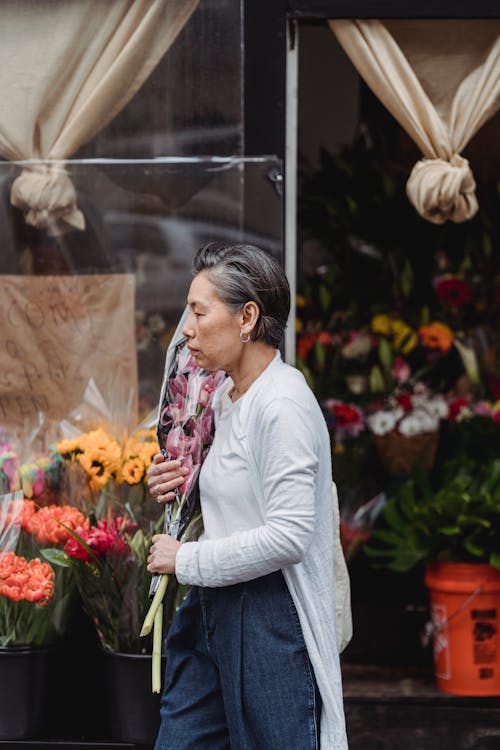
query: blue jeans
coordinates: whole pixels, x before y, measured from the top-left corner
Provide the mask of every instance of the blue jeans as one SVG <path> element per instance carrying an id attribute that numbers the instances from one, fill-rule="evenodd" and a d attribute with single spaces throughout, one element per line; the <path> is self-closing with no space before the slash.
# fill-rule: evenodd
<path id="1" fill-rule="evenodd" d="M 193 588 L 177 612 L 169 631 L 166 644 L 167 660 L 164 690 L 161 703 L 161 720 L 155 750 L 318 750 L 321 701 L 294 604 L 282 574 L 278 572 L 245 583 L 219 588 Z"/>

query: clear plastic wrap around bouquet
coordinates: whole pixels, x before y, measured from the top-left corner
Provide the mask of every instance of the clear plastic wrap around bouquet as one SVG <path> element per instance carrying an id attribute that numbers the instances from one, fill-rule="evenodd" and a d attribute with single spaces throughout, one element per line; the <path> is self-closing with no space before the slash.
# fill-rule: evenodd
<path id="1" fill-rule="evenodd" d="M 64 571 L 51 564 L 50 554 L 58 552 L 60 547 L 69 536 L 68 529 L 81 523 L 84 517 L 75 509 L 64 505 L 39 507 L 32 500 L 24 498 L 22 491 L 0 495 L 0 647 L 19 646 L 41 647 L 54 643 L 65 635 L 70 621 L 75 601 L 75 585 L 70 571 Z M 50 544 L 48 551 L 43 548 Z"/>
<path id="2" fill-rule="evenodd" d="M 199 367 L 190 352 L 182 335 L 182 327 L 188 311 L 186 309 L 178 325 L 168 349 L 158 414 L 157 434 L 161 452 L 167 460 L 181 459 L 183 466 L 189 469 L 183 483 L 176 491 L 176 498 L 165 506 L 164 532 L 180 541 L 195 540 L 201 532 L 202 526 L 198 482 L 200 470 L 212 442 L 214 432 L 213 395 L 226 376 L 223 371 L 210 372 Z M 154 657 L 160 653 L 164 614 L 163 601 L 168 583 L 172 589 L 169 601 L 171 605 L 178 601 L 176 578 L 165 574 L 154 574 L 151 583 L 150 594 L 153 599 L 140 635 L 147 635 L 154 626 L 153 647 L 153 692 L 160 692 L 160 680 L 157 670 L 160 661 Z M 169 622 L 172 615 L 171 607 L 165 619 Z"/>

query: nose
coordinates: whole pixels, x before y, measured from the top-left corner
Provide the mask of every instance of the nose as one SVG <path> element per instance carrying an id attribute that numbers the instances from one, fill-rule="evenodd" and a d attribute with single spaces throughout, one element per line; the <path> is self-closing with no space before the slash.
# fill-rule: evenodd
<path id="1" fill-rule="evenodd" d="M 194 336 L 193 326 L 193 322 L 194 318 L 193 313 L 190 311 L 187 316 L 182 328 L 182 335 L 191 338 Z"/>

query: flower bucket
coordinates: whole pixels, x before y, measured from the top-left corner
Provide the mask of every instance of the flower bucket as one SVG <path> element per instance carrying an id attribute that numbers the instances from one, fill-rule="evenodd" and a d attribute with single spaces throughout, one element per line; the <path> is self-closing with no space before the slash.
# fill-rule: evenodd
<path id="1" fill-rule="evenodd" d="M 0 647 L 0 740 L 18 740 L 36 737 L 41 731 L 45 712 L 44 697 L 47 692 L 47 658 L 49 653 L 47 649 L 18 646 Z"/>
<path id="2" fill-rule="evenodd" d="M 395 432 L 390 432 L 384 435 L 373 435 L 374 442 L 382 465 L 386 472 L 393 476 L 405 476 L 409 475 L 414 465 L 418 462 L 428 471 L 432 469 L 435 459 L 438 445 L 439 431 L 407 436 Z"/>
<path id="3" fill-rule="evenodd" d="M 130 654 L 103 650 L 104 659 L 111 739 L 143 745 L 154 744 L 160 723 L 160 695 L 151 693 L 151 654 Z M 163 672 L 165 667 L 165 658 L 162 662 Z"/>
<path id="4" fill-rule="evenodd" d="M 437 689 L 453 694 L 469 696 L 491 696 L 500 695 L 500 637 L 498 632 L 500 624 L 500 571 L 487 564 L 473 563 L 434 562 L 427 565 L 424 581 L 429 591 L 433 641 L 435 677 Z"/>

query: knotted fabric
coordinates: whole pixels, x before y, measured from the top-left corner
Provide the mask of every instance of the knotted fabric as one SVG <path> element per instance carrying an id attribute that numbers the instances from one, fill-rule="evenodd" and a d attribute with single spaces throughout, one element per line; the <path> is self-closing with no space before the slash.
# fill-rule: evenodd
<path id="1" fill-rule="evenodd" d="M 32 161 L 14 182 L 11 195 L 12 204 L 23 210 L 27 222 L 34 226 L 47 228 L 53 235 L 85 227 L 83 214 L 77 208 L 75 190 L 63 165 L 75 152 L 113 119 L 132 98 L 173 43 L 198 4 L 199 0 L 114 0 L 110 3 L 91 0 L 36 0 L 2 0 L 0 31 L 0 156 L 11 161 Z"/>
<path id="2" fill-rule="evenodd" d="M 439 224 L 447 221 L 462 222 L 472 218 L 478 210 L 474 178 L 468 161 L 459 154 L 476 132 L 500 108 L 500 21 L 496 19 L 445 20 L 433 21 L 411 19 L 402 21 L 354 20 L 331 20 L 328 24 L 364 80 L 423 152 L 424 158 L 414 166 L 407 184 L 407 196 L 418 212 L 427 220 Z"/>
<path id="3" fill-rule="evenodd" d="M 85 226 L 84 218 L 76 203 L 76 193 L 73 183 L 64 168 L 48 163 L 25 168 L 13 183 L 11 191 L 11 204 L 23 211 L 26 223 L 40 229 L 46 229 L 49 235 L 57 235 L 71 229 L 83 230 Z"/>
<path id="4" fill-rule="evenodd" d="M 407 183 L 406 189 L 409 199 L 422 217 L 435 224 L 442 224 L 448 220 L 458 223 L 463 222 L 471 218 L 478 211 L 478 204 L 475 194 L 476 184 L 467 159 L 456 154 L 448 161 L 441 159 L 423 159 L 418 161 L 413 168 Z"/>

